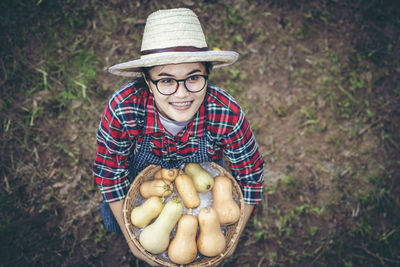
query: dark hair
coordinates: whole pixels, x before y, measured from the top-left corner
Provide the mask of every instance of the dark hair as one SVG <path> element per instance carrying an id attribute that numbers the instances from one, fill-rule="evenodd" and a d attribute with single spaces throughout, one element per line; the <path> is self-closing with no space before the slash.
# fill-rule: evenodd
<path id="1" fill-rule="evenodd" d="M 141 71 L 144 75 L 144 77 L 148 80 L 150 79 L 150 75 L 149 73 L 152 67 L 143 67 L 142 66 Z M 205 68 L 206 74 L 210 74 L 210 72 L 212 68 L 212 63 L 210 62 L 202 62 L 202 64 L 203 64 Z"/>
<path id="2" fill-rule="evenodd" d="M 212 63 L 210 62 L 202 62 L 205 68 L 206 74 L 207 74 L 209 75 L 212 69 Z"/>

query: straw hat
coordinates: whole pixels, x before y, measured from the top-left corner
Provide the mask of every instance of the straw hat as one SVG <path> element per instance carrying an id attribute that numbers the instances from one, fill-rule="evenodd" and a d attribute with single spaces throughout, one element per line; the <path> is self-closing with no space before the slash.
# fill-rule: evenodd
<path id="1" fill-rule="evenodd" d="M 238 53 L 231 51 L 217 51 L 209 50 L 205 38 L 203 31 L 198 18 L 192 10 L 184 8 L 176 8 L 178 9 L 159 10 L 149 15 L 147 19 L 143 35 L 140 59 L 126 62 L 115 65 L 109 68 L 109 72 L 116 75 L 125 76 L 139 76 L 142 67 L 148 67 L 171 64 L 195 62 L 211 62 L 214 68 L 222 67 L 233 64 L 238 58 Z"/>

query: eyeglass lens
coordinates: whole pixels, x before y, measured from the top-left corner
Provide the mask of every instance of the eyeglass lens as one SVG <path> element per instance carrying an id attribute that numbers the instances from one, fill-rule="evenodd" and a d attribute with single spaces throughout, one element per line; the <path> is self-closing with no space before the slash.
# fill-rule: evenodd
<path id="1" fill-rule="evenodd" d="M 207 76 L 203 75 L 194 75 L 185 79 L 179 80 L 178 80 L 171 78 L 165 78 L 155 81 L 156 83 L 157 88 L 161 94 L 170 95 L 170 94 L 174 94 L 177 90 L 179 86 L 179 82 L 183 81 L 185 86 L 188 91 L 193 92 L 198 92 L 202 90 L 205 86 L 207 78 Z"/>

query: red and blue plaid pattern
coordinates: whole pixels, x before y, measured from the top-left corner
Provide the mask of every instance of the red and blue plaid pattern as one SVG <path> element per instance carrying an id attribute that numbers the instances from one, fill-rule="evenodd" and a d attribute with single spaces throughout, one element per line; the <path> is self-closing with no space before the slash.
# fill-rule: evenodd
<path id="1" fill-rule="evenodd" d="M 94 178 L 107 202 L 111 202 L 123 199 L 128 191 L 131 179 L 129 169 L 129 161 L 139 153 L 144 134 L 152 136 L 150 148 L 153 153 L 167 161 L 174 160 L 184 160 L 199 152 L 199 139 L 206 137 L 206 150 L 211 162 L 217 160 L 224 154 L 229 161 L 232 174 L 241 186 L 246 204 L 258 204 L 262 199 L 264 161 L 261 155 L 242 109 L 228 93 L 212 85 L 208 85 L 205 100 L 192 121 L 181 132 L 174 136 L 165 131 L 158 117 L 153 96 L 149 92 L 142 78 L 138 78 L 124 86 L 113 94 L 105 110 L 97 132 L 97 146 L 96 157 L 93 167 Z"/>

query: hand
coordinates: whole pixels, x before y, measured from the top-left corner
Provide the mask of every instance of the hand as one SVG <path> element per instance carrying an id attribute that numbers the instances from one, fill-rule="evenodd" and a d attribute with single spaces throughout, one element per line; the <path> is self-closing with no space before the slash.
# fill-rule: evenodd
<path id="1" fill-rule="evenodd" d="M 129 247 L 134 256 L 139 259 L 146 262 L 147 263 L 152 266 L 162 266 L 153 262 L 144 255 L 136 246 L 131 239 L 125 227 L 123 219 L 123 200 L 122 200 L 114 202 L 110 203 L 109 204 L 109 205 L 113 213 L 115 218 L 117 221 L 124 236 L 127 241 Z"/>

